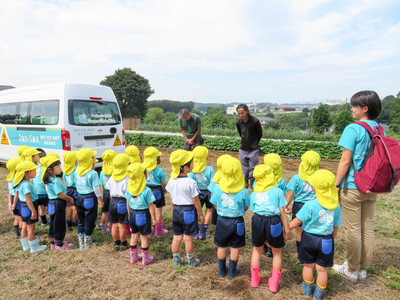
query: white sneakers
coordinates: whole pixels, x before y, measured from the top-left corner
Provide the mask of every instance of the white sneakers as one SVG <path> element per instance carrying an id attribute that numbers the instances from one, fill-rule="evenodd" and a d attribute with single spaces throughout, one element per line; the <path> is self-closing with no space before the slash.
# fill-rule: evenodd
<path id="1" fill-rule="evenodd" d="M 362 280 L 366 279 L 366 272 L 364 269 L 365 275 L 363 273 L 364 279 L 361 279 L 359 277 L 359 271 L 350 272 L 348 269 L 348 263 L 347 261 L 342 265 L 336 265 L 336 264 L 333 266 L 333 270 L 340 275 L 345 278 L 355 283 L 356 282 L 360 279 L 361 281 Z"/>
<path id="2" fill-rule="evenodd" d="M 366 280 L 367 278 L 367 271 L 365 270 L 359 270 L 358 273 L 358 280 Z"/>

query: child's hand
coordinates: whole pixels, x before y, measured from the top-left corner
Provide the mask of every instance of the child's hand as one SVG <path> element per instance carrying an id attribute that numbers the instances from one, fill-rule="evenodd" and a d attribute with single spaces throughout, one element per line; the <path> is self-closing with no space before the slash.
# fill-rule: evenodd
<path id="1" fill-rule="evenodd" d="M 14 206 L 10 203 L 8 203 L 8 210 L 11 211 L 12 210 L 12 206 Z"/>
<path id="2" fill-rule="evenodd" d="M 102 201 L 100 201 L 100 205 L 102 209 L 104 206 L 104 202 Z"/>
<path id="3" fill-rule="evenodd" d="M 292 239 L 292 232 L 290 231 L 286 232 L 284 234 L 284 240 L 287 241 Z"/>
<path id="4" fill-rule="evenodd" d="M 286 214 L 292 214 L 292 210 L 287 206 L 289 205 L 285 205 L 284 208 Z"/>
<path id="5" fill-rule="evenodd" d="M 200 223 L 203 223 L 204 221 L 204 215 L 203 214 L 199 214 L 198 217 Z"/>
<path id="6" fill-rule="evenodd" d="M 152 226 L 156 226 L 157 224 L 156 220 L 152 219 L 152 223 L 151 221 L 152 225 Z"/>
<path id="7" fill-rule="evenodd" d="M 31 215 L 31 218 L 32 220 L 37 219 L 37 214 L 36 210 L 34 210 Z"/>
<path id="8" fill-rule="evenodd" d="M 11 205 L 11 209 L 12 211 L 15 210 L 16 206 L 16 204 L 12 204 L 14 205 Z"/>

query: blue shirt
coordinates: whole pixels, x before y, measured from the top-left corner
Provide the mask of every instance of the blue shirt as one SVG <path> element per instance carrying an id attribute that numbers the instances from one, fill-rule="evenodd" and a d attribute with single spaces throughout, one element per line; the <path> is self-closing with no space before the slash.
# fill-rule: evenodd
<path id="1" fill-rule="evenodd" d="M 40 167 L 35 170 L 37 170 L 36 175 L 33 179 L 33 183 L 35 187 L 35 189 L 38 195 L 46 195 L 47 193 L 46 189 L 43 182 L 41 178 L 41 175 L 43 171 L 43 167 L 41 165 Z"/>
<path id="2" fill-rule="evenodd" d="M 151 171 L 147 173 L 146 185 L 150 187 L 162 186 L 162 181 L 163 181 L 168 178 L 162 168 L 157 167 Z"/>
<path id="3" fill-rule="evenodd" d="M 294 175 L 296 176 L 293 176 L 289 183 L 287 187 L 290 190 L 294 192 L 294 202 L 298 202 L 303 203 L 308 202 L 306 201 L 316 200 L 316 195 L 312 190 L 312 188 L 310 184 L 301 180 L 298 174 Z"/>
<path id="4" fill-rule="evenodd" d="M 282 178 L 277 184 L 277 187 L 282 190 L 285 195 L 288 191 L 288 189 L 286 181 Z"/>
<path id="5" fill-rule="evenodd" d="M 199 173 L 195 173 L 191 172 L 188 177 L 194 179 L 197 183 L 199 190 L 207 190 L 210 183 L 215 173 L 212 167 L 208 166 L 207 165 L 205 169 L 203 172 Z"/>
<path id="6" fill-rule="evenodd" d="M 323 235 L 329 235 L 333 233 L 334 226 L 337 227 L 342 223 L 340 206 L 334 210 L 329 210 L 324 208 L 319 204 L 318 200 L 314 200 L 306 202 L 304 205 L 296 215 L 296 218 L 303 222 L 302 226 L 303 230 L 307 232 L 312 234 Z"/>
<path id="7" fill-rule="evenodd" d="M 272 216 L 276 215 L 280 215 L 280 207 L 284 207 L 287 203 L 283 191 L 277 187 L 273 187 L 265 192 L 259 193 L 254 191 L 250 197 L 250 210 L 254 213 Z"/>
<path id="8" fill-rule="evenodd" d="M 208 187 L 207 188 L 212 194 L 213 192 L 217 185 L 218 187 L 219 185 L 220 184 L 216 184 L 212 179 Z"/>
<path id="9" fill-rule="evenodd" d="M 245 214 L 245 207 L 248 207 L 250 203 L 250 199 L 249 195 L 248 190 L 244 188 L 237 193 L 233 194 L 224 193 L 218 185 L 214 190 L 213 194 L 210 200 L 211 203 L 217 206 L 217 211 L 218 215 L 226 217 L 234 218 L 246 215 Z"/>
<path id="10" fill-rule="evenodd" d="M 355 168 L 358 173 L 363 163 L 369 147 L 370 143 L 370 138 L 368 132 L 361 125 L 355 124 L 351 124 L 345 127 L 339 142 L 338 145 L 348 150 L 352 151 L 352 159 Z M 347 186 L 348 189 L 358 189 L 354 183 L 354 173 L 352 165 L 350 165 L 350 169 Z M 376 121 L 368 120 L 364 120 L 374 131 L 374 128 L 379 126 Z M 344 187 L 345 176 L 340 185 L 343 189 Z"/>
<path id="11" fill-rule="evenodd" d="M 67 194 L 67 190 L 66 189 L 59 178 L 57 177 L 53 177 L 48 180 L 50 181 L 47 185 L 46 183 L 46 188 L 49 199 L 59 199 L 58 194 L 61 193 Z"/>
<path id="12" fill-rule="evenodd" d="M 101 171 L 100 174 L 100 184 L 105 190 L 109 190 L 106 187 L 107 182 L 108 182 L 111 177 L 112 176 L 104 175 L 103 171 Z"/>
<path id="13" fill-rule="evenodd" d="M 148 209 L 149 204 L 154 202 L 155 198 L 150 188 L 146 186 L 142 193 L 136 196 L 134 196 L 128 191 L 126 192 L 125 197 L 128 201 L 131 209 L 140 210 Z"/>
<path id="14" fill-rule="evenodd" d="M 76 188 L 76 178 L 77 174 L 75 169 L 71 174 L 67 175 L 64 175 L 63 173 L 63 180 L 67 187 L 71 187 Z"/>
<path id="15" fill-rule="evenodd" d="M 82 176 L 81 176 L 77 174 L 76 177 L 76 188 L 78 193 L 81 194 L 89 194 L 94 192 L 94 187 L 100 185 L 99 181 L 99 177 L 97 172 L 93 170 L 90 170 L 90 171 Z"/>
<path id="16" fill-rule="evenodd" d="M 27 180 L 23 180 L 18 186 L 17 191 L 18 189 L 18 195 L 19 201 L 26 202 L 25 196 L 26 194 L 30 194 L 30 195 L 32 202 L 36 201 L 38 199 L 38 195 L 32 182 L 26 181 Z"/>
<path id="17" fill-rule="evenodd" d="M 14 187 L 14 180 L 13 178 L 11 182 L 8 182 L 8 189 L 10 194 L 14 196 L 15 196 L 15 193 L 16 189 Z"/>

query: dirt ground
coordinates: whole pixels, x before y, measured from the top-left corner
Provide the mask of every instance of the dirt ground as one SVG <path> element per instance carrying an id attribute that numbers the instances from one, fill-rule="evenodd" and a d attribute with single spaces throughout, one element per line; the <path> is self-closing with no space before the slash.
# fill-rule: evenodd
<path id="1" fill-rule="evenodd" d="M 102 236 L 97 229 L 92 238 L 100 244 L 86 252 L 76 249 L 60 252 L 47 250 L 33 255 L 22 251 L 20 243 L 12 231 L 12 215 L 7 209 L 6 168 L 0 166 L 0 278 L 0 299 L 25 299 L 33 297 L 37 299 L 180 299 L 259 299 L 263 298 L 282 299 L 307 299 L 302 293 L 300 285 L 302 278 L 301 273 L 302 267 L 297 261 L 294 240 L 289 241 L 283 249 L 283 273 L 278 293 L 272 295 L 267 286 L 267 280 L 271 272 L 271 259 L 263 257 L 261 263 L 262 282 L 258 289 L 250 288 L 250 271 L 249 266 L 252 252 L 250 227 L 251 213 L 246 214 L 246 245 L 241 251 L 239 265 L 241 269 L 240 275 L 234 279 L 218 277 L 218 265 L 216 261 L 216 248 L 211 239 L 194 242 L 196 256 L 202 260 L 199 267 L 189 269 L 185 266 L 178 269 L 172 267 L 170 246 L 172 239 L 172 232 L 160 238 L 150 237 L 150 251 L 156 257 L 156 262 L 145 268 L 138 264 L 131 266 L 129 262 L 129 252 L 114 252 L 110 235 Z M 395 192 L 382 198 L 377 208 L 377 248 L 372 267 L 368 270 L 372 276 L 365 282 L 352 284 L 329 271 L 329 279 L 327 299 L 399 299 L 399 291 L 388 286 L 392 281 L 385 275 L 388 269 L 400 272 L 400 233 L 396 229 L 400 228 L 399 216 L 400 206 L 394 199 L 398 198 L 400 191 Z M 296 173 L 301 159 L 283 158 L 284 178 L 287 182 Z M 345 256 L 343 232 L 340 230 L 336 245 L 336 262 L 343 263 Z M 169 176 L 171 169 L 168 160 L 171 149 L 160 149 L 163 153 L 161 160 L 161 166 Z M 231 154 L 238 158 L 238 153 L 230 153 L 219 151 L 209 151 L 209 164 L 216 170 L 216 160 L 222 154 Z M 42 243 L 50 244 L 47 237 L 48 227 L 36 226 L 36 232 Z M 167 205 L 163 213 L 167 229 L 171 229 L 171 207 L 167 196 Z M 323 160 L 320 166 L 335 172 L 338 162 Z M 77 246 L 76 229 L 67 233 L 66 239 Z M 214 234 L 214 226 L 210 225 L 209 233 Z M 387 211 L 398 212 L 389 215 Z"/>

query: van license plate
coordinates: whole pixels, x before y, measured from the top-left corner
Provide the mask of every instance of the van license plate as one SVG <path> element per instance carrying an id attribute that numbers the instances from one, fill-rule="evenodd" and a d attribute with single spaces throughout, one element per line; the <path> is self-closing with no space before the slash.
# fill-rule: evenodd
<path id="1" fill-rule="evenodd" d="M 106 146 L 106 142 L 103 140 L 96 140 L 96 147 L 99 147 Z"/>

